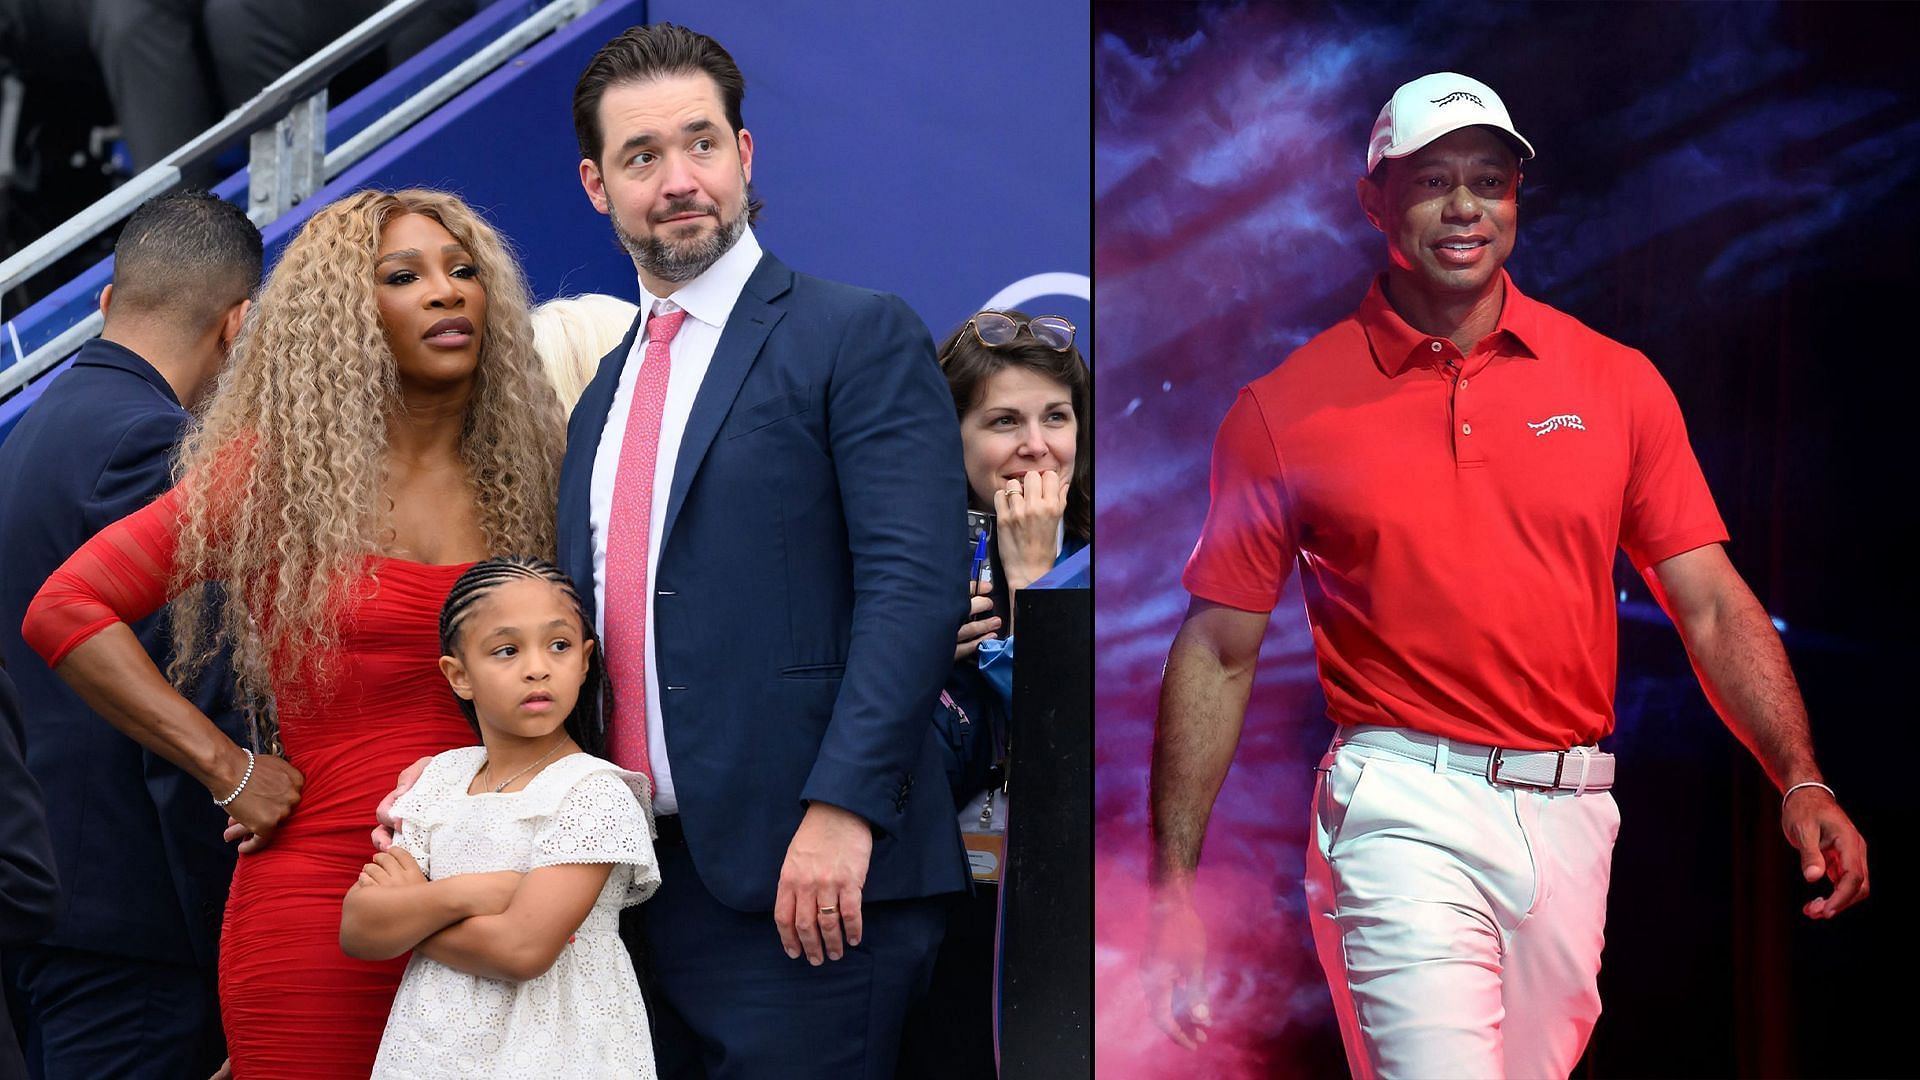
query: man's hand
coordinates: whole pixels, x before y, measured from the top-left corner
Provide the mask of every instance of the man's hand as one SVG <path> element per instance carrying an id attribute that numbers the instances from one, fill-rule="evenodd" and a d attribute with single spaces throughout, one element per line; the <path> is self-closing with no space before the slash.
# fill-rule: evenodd
<path id="1" fill-rule="evenodd" d="M 380 801 L 376 810 L 377 825 L 371 833 L 374 849 L 380 852 L 388 851 L 400 826 L 400 821 L 392 816 L 391 810 L 393 803 L 406 794 L 419 779 L 432 758 L 423 756 L 401 773 L 393 790 Z"/>
<path id="2" fill-rule="evenodd" d="M 1176 1042 L 1190 1051 L 1205 1042 L 1212 1019 L 1204 994 L 1205 928 L 1185 889 L 1166 889 L 1157 894 L 1152 905 L 1147 947 L 1142 960 L 1141 975 L 1151 1019 Z"/>
<path id="3" fill-rule="evenodd" d="M 300 800 L 304 779 L 300 772 L 282 758 L 257 752 L 253 759 L 253 772 L 239 796 L 227 808 L 231 821 L 251 835 L 241 845 L 241 851 L 248 853 L 258 850 L 270 842 L 273 833 L 291 813 Z M 235 829 L 230 827 L 225 834 L 229 840 L 235 838 Z M 236 786 L 244 772 L 244 765 L 234 779 Z M 228 792 L 216 792 L 214 798 L 224 797 Z"/>
<path id="4" fill-rule="evenodd" d="M 1867 844 L 1834 798 L 1821 788 L 1800 788 L 1792 793 L 1782 810 L 1782 830 L 1799 854 L 1804 879 L 1811 884 L 1825 875 L 1835 883 L 1831 895 L 1814 899 L 1803 906 L 1803 913 L 1814 919 L 1828 919 L 1869 896 Z"/>
<path id="5" fill-rule="evenodd" d="M 862 935 L 861 894 L 872 851 L 872 830 L 863 818 L 839 807 L 816 801 L 810 805 L 789 847 L 779 880 L 773 919 L 788 957 L 798 959 L 804 951 L 809 963 L 819 966 L 825 958 L 841 959 L 844 946 L 859 945 Z"/>
<path id="6" fill-rule="evenodd" d="M 1022 481 L 1012 481 L 994 493 L 997 545 L 1009 587 L 1014 590 L 1027 587 L 1051 570 L 1055 562 L 1060 523 L 1065 514 L 1069 484 L 1062 482 L 1057 471 L 1027 472 Z"/>
<path id="7" fill-rule="evenodd" d="M 223 1061 L 221 1065 L 210 1078 L 210 1080 L 233 1080 L 229 1058 Z"/>
<path id="8" fill-rule="evenodd" d="M 996 637 L 995 631 L 1003 624 L 998 616 L 982 619 L 976 616 L 992 610 L 991 597 L 986 594 L 978 581 L 970 583 L 970 621 L 963 623 L 958 632 L 955 653 L 955 662 L 974 656 L 982 642 Z"/>

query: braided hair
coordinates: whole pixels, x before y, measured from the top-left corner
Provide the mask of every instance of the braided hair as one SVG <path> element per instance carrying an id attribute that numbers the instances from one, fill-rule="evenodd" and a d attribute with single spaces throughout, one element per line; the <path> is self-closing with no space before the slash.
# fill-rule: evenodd
<path id="1" fill-rule="evenodd" d="M 594 628 L 581 597 L 570 578 L 554 564 L 542 558 L 520 555 L 494 557 L 474 564 L 455 581 L 440 613 L 439 627 L 441 654 L 455 656 L 461 629 L 475 606 L 499 587 L 515 580 L 537 580 L 549 583 L 571 600 L 579 616 L 584 640 L 595 641 Z M 600 757 L 605 749 L 605 720 L 612 707 L 612 693 L 601 650 L 597 647 L 590 653 L 584 680 L 574 707 L 562 723 L 568 735 L 586 752 Z M 480 730 L 474 703 L 456 695 L 457 703 L 478 737 Z"/>

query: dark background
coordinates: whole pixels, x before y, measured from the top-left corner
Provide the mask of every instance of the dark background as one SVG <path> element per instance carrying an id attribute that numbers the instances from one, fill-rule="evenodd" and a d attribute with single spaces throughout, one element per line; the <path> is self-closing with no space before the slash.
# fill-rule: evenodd
<path id="1" fill-rule="evenodd" d="M 1210 440 L 1238 388 L 1357 305 L 1385 252 L 1353 196 L 1373 118 L 1396 85 L 1431 71 L 1456 70 L 1491 84 L 1540 155 L 1527 165 L 1513 278 L 1529 294 L 1648 354 L 1673 388 L 1732 538 L 1729 555 L 1781 626 L 1810 708 L 1822 768 L 1873 848 L 1874 898 L 1830 923 L 1805 920 L 1796 861 L 1779 833 L 1777 792 L 1704 702 L 1677 637 L 1623 561 L 1618 731 L 1602 745 L 1621 756 L 1621 812 L 1601 987 L 1606 1008 L 1577 1076 L 1894 1075 L 1920 1072 L 1908 1048 L 1915 952 L 1910 858 L 1913 648 L 1916 403 L 1915 251 L 1920 251 L 1920 67 L 1912 55 L 1916 9 L 1900 4 L 1102 4 L 1094 6 L 1096 305 L 1106 341 L 1097 414 L 1101 476 L 1096 759 L 1097 1067 L 1104 1076 L 1337 1076 L 1345 1067 L 1300 894 L 1312 766 L 1329 738 L 1296 579 L 1274 615 L 1236 764 L 1216 807 L 1200 878 L 1212 935 L 1216 1037 L 1197 1058 L 1175 1048 L 1146 1021 L 1135 968 L 1144 931 L 1147 759 L 1161 664 L 1187 599 L 1178 576 L 1205 514 Z"/>

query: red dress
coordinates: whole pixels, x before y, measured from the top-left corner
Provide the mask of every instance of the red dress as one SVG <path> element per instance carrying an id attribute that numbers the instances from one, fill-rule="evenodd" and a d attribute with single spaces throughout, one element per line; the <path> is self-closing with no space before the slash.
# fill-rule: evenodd
<path id="1" fill-rule="evenodd" d="M 335 1079 L 368 1076 L 407 957 L 376 963 L 350 959 L 338 946 L 342 900 L 370 855 L 375 809 L 402 770 L 419 758 L 477 742 L 439 668 L 438 613 L 455 579 L 471 564 L 440 566 L 370 556 L 341 614 L 339 647 L 326 682 L 274 679 L 280 732 L 287 759 L 305 777 L 301 800 L 266 849 L 239 859 L 225 915 L 219 962 L 219 993 L 235 1080 L 304 1077 Z M 50 667 L 79 644 L 116 621 L 136 621 L 163 606 L 176 546 L 178 495 L 172 492 L 96 535 L 48 580 L 31 605 L 22 632 Z"/>

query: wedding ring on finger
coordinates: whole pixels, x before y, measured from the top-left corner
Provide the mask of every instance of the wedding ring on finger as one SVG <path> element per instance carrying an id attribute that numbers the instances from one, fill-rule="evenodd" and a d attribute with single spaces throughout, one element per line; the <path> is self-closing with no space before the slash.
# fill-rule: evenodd
<path id="1" fill-rule="evenodd" d="M 837 915 L 837 905 L 829 905 L 827 906 L 820 906 L 817 910 L 820 915 Z"/>

